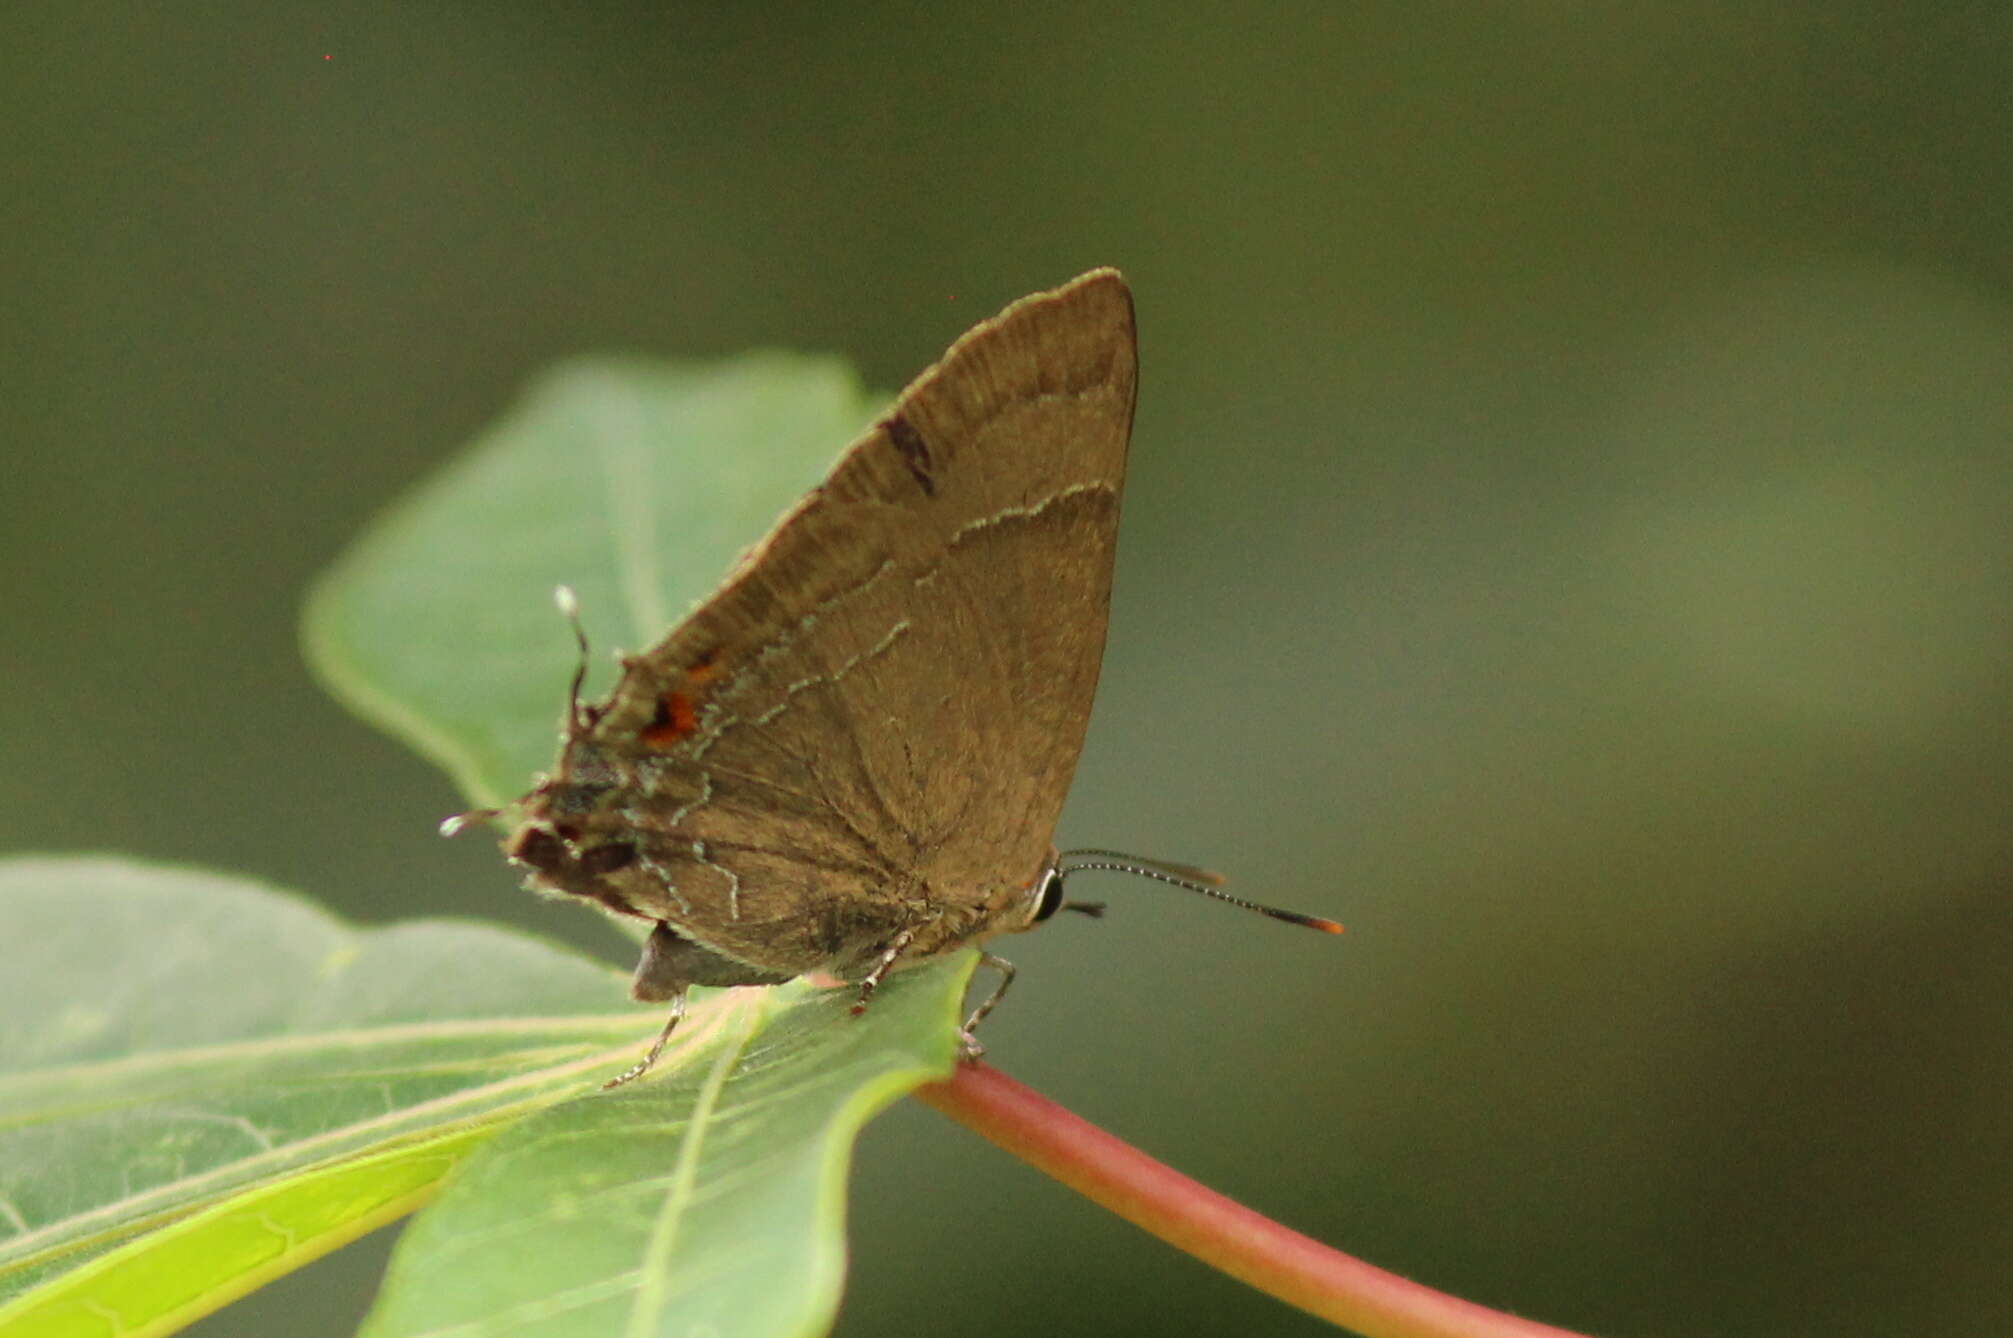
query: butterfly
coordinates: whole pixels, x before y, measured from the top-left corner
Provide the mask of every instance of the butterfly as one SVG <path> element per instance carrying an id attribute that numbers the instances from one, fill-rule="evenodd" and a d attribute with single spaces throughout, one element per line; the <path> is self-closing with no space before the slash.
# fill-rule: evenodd
<path id="1" fill-rule="evenodd" d="M 605 701 L 581 702 L 585 637 L 553 769 L 512 806 L 450 820 L 506 815 L 515 820 L 502 848 L 533 885 L 652 923 L 631 988 L 635 999 L 671 1003 L 671 1019 L 647 1056 L 610 1087 L 647 1071 L 677 1024 L 690 986 L 772 985 L 814 971 L 856 983 L 860 1012 L 890 971 L 1041 923 L 1063 908 L 1097 915 L 1102 906 L 1064 899 L 1064 880 L 1087 869 L 1124 869 L 1333 933 L 1339 924 L 1228 897 L 1205 870 L 1097 850 L 1058 852 L 1052 837 L 1082 747 L 1102 658 L 1138 365 L 1132 296 L 1119 272 L 1104 268 L 1017 302 L 963 335 L 731 569 L 721 586 L 648 651 L 622 658 L 619 678 Z M 987 952 L 1003 981 L 966 1023 L 965 1038 L 1012 983 L 1013 967 Z"/>

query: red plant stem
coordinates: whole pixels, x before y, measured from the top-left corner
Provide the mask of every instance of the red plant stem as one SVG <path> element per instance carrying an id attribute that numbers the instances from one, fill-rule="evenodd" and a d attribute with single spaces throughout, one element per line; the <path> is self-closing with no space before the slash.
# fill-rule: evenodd
<path id="1" fill-rule="evenodd" d="M 1214 1192 L 985 1064 L 961 1063 L 951 1081 L 924 1085 L 914 1094 L 927 1104 L 1127 1220 L 1218 1269 L 1303 1310 L 1373 1338 L 1581 1338 L 1569 1331 L 1501 1313 L 1436 1291 L 1342 1253 Z"/>

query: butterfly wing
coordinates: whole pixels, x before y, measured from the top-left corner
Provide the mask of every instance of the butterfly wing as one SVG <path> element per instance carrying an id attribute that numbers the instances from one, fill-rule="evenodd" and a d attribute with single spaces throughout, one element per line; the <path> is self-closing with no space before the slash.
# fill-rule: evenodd
<path id="1" fill-rule="evenodd" d="M 577 721 L 554 776 L 525 800 L 525 827 L 554 836 L 568 868 L 531 861 L 555 885 L 670 925 L 711 950 L 767 970 L 850 969 L 906 929 L 914 956 L 945 950 L 993 928 L 1043 867 L 1084 736 L 1102 654 L 1124 463 L 1137 378 L 1131 296 L 1116 271 L 1101 270 L 1015 304 L 961 338 L 728 575 L 726 582 L 652 650 L 628 660 L 612 696 Z"/>

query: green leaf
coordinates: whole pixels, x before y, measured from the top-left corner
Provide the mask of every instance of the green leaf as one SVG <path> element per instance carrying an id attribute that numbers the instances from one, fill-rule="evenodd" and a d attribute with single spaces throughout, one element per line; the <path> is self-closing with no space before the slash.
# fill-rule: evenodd
<path id="1" fill-rule="evenodd" d="M 482 1126 L 441 1139 L 311 1170 L 231 1197 L 92 1258 L 0 1311 L 0 1331 L 12 1338 L 89 1334 L 126 1335 L 167 1334 L 334 1248 L 413 1210 L 436 1192 L 438 1183 L 473 1146 L 495 1131 Z"/>
<path id="2" fill-rule="evenodd" d="M 954 1023 L 973 957 L 963 953 L 952 961 L 896 974 L 876 997 L 870 1026 L 850 1017 L 850 991 L 807 992 L 799 985 L 743 992 L 752 1002 L 714 1029 L 703 1055 L 681 1069 L 675 1082 L 645 1082 L 598 1100 L 572 1103 L 521 1122 L 473 1155 L 438 1202 L 408 1229 L 366 1338 L 394 1338 L 446 1331 L 553 1338 L 706 1334 L 716 1337 L 823 1334 L 836 1312 L 843 1275 L 845 1169 L 855 1134 L 868 1117 L 921 1082 L 946 1075 L 953 1060 Z"/>
<path id="3" fill-rule="evenodd" d="M 593 1086 L 630 1061 L 661 1019 L 657 1010 L 605 1011 L 621 990 L 615 972 L 519 935 L 476 924 L 422 922 L 356 931 L 290 895 L 220 876 L 105 859 L 0 861 L 0 975 L 16 987 L 0 1026 L 0 1256 L 0 1336 L 162 1334 L 426 1201 L 465 1158 L 440 1206 L 410 1231 L 374 1332 L 429 1329 L 443 1313 L 491 1317 L 516 1305 L 546 1312 L 541 1333 L 599 1333 L 600 1307 L 574 1312 L 562 1300 L 595 1282 L 634 1280 L 625 1315 L 736 1315 L 767 1327 L 721 1325 L 719 1333 L 814 1332 L 835 1307 L 843 1248 L 843 1167 L 856 1129 L 876 1108 L 949 1067 L 969 955 L 895 975 L 864 1020 L 847 1016 L 852 993 L 791 986 L 703 993 L 653 1078 L 605 1096 Z M 713 1269 L 708 1251 L 726 1244 L 747 1269 Z"/>
<path id="4" fill-rule="evenodd" d="M 0 975 L 10 986 L 0 1030 L 0 1330 L 3 1334 L 73 1332 L 51 1318 L 72 1311 L 117 1314 L 124 1329 L 139 1329 L 193 1304 L 168 1269 L 107 1284 L 125 1258 L 195 1243 L 211 1275 L 196 1297 L 286 1256 L 289 1268 L 377 1224 L 386 1206 L 409 1200 L 467 1149 L 452 1139 L 574 1094 L 630 1057 L 654 1024 L 649 1014 L 616 1008 L 621 979 L 607 968 L 501 928 L 435 921 L 356 931 L 299 899 L 237 879 L 106 859 L 24 859 L 0 863 Z M 264 1238 L 194 1214 L 262 1193 Z M 326 1188 L 287 1179 L 348 1162 L 340 1209 L 330 1207 Z"/>
<path id="5" fill-rule="evenodd" d="M 532 775 L 550 764 L 575 648 L 550 599 L 556 584 L 573 586 L 601 669 L 614 649 L 645 649 L 720 582 L 735 554 L 759 539 L 867 423 L 877 406 L 841 361 L 763 352 L 711 365 L 589 359 L 562 365 L 541 379 L 518 407 L 458 459 L 384 515 L 322 580 L 310 600 L 303 635 L 309 659 L 333 695 L 446 768 L 477 803 L 494 804 L 524 791 Z"/>

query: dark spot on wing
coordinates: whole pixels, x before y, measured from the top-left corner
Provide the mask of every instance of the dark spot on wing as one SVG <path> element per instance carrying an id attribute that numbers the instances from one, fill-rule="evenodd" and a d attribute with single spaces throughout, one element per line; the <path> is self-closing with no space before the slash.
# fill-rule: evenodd
<path id="1" fill-rule="evenodd" d="M 925 494 L 933 497 L 936 491 L 932 476 L 933 460 L 927 444 L 914 426 L 903 415 L 895 414 L 884 420 L 882 426 L 891 443 L 902 458 L 909 471 Z"/>
<path id="2" fill-rule="evenodd" d="M 634 845 L 627 842 L 616 841 L 595 846 L 583 852 L 579 860 L 580 868 L 591 874 L 603 874 L 615 872 L 632 864 L 637 859 L 637 851 Z"/>

